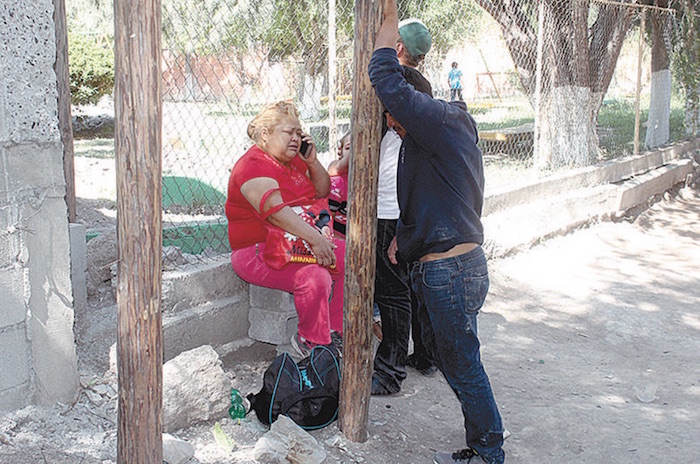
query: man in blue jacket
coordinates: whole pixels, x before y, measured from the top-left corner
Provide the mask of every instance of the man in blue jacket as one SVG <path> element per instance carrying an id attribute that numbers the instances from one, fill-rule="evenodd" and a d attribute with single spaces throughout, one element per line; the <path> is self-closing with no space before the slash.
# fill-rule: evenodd
<path id="1" fill-rule="evenodd" d="M 467 448 L 457 452 L 439 452 L 435 454 L 435 463 L 465 463 L 477 456 L 488 464 L 502 464 L 505 460 L 502 423 L 487 374 L 480 359 L 480 344 L 477 333 L 477 315 L 486 297 L 489 281 L 485 255 L 481 247 L 483 240 L 483 227 L 480 219 L 483 202 L 484 181 L 482 156 L 477 144 L 478 138 L 476 124 L 462 101 L 448 102 L 434 99 L 407 83 L 404 70 L 398 62 L 395 48 L 398 32 L 397 0 L 384 0 L 384 18 L 375 42 L 375 48 L 369 67 L 369 78 L 386 110 L 387 122 L 403 139 L 399 162 L 397 185 L 400 213 L 395 246 L 390 247 L 389 254 L 399 253 L 411 266 L 410 277 L 412 287 L 418 300 L 419 316 L 423 325 L 432 328 L 424 333 L 423 340 L 460 402 L 465 420 Z"/>

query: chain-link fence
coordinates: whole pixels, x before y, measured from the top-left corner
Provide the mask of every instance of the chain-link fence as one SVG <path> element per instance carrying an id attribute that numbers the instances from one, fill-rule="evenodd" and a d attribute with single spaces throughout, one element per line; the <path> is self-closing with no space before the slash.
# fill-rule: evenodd
<path id="1" fill-rule="evenodd" d="M 412 0 L 399 3 L 400 18 L 419 17 L 431 32 L 434 45 L 419 68 L 432 84 L 436 98 L 463 98 L 477 122 L 486 166 L 487 189 L 495 189 L 526 177 L 546 175 L 550 170 L 591 164 L 599 160 L 635 153 L 641 145 L 657 146 L 683 137 L 683 101 L 672 89 L 671 61 L 674 35 L 678 21 L 667 0 L 653 0 L 647 8 L 629 0 L 578 0 L 504 1 Z M 183 256 L 197 260 L 228 251 L 226 223 L 223 211 L 229 174 L 234 163 L 252 143 L 246 136 L 247 124 L 263 105 L 279 99 L 293 99 L 299 107 L 305 128 L 313 135 L 325 164 L 334 159 L 336 139 L 349 128 L 353 71 L 353 1 L 343 0 L 324 2 L 269 0 L 163 0 L 163 63 L 164 83 L 163 168 L 164 240 L 174 264 Z M 449 76 L 452 69 L 460 70 L 461 89 L 457 93 Z"/>

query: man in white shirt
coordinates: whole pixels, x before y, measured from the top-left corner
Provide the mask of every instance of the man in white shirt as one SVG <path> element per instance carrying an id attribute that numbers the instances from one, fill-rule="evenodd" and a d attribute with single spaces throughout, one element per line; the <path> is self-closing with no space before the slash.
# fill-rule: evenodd
<path id="1" fill-rule="evenodd" d="M 375 289 L 374 299 L 381 316 L 382 338 L 374 360 L 374 372 L 372 380 L 372 395 L 385 395 L 398 393 L 405 378 L 412 316 L 411 296 L 407 263 L 399 258 L 398 264 L 392 264 L 388 255 L 389 247 L 396 234 L 396 227 L 400 213 L 396 186 L 398 159 L 402 140 L 393 129 L 387 129 L 381 141 L 378 184 L 376 268 Z M 400 63 L 415 76 L 418 82 L 425 87 L 428 93 L 432 94 L 429 83 L 415 68 L 423 59 L 430 48 L 432 39 L 426 26 L 418 19 L 406 19 L 399 24 L 399 39 L 396 45 L 397 55 Z M 436 367 L 429 362 L 422 366 L 421 372 L 427 375 L 436 373 Z M 414 345 L 423 346 L 417 338 L 414 331 Z"/>

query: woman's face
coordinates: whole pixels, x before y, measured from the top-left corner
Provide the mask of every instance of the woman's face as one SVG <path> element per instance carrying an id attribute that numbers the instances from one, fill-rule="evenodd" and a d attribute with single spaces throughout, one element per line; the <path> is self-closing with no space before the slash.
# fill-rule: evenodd
<path id="1" fill-rule="evenodd" d="M 293 119 L 285 118 L 276 126 L 270 131 L 266 131 L 263 135 L 263 149 L 281 163 L 288 163 L 297 155 L 301 141 L 301 127 Z"/>

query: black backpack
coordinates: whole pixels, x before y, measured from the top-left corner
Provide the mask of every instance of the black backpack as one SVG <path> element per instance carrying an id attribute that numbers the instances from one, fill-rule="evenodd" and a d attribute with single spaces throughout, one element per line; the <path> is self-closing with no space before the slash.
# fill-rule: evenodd
<path id="1" fill-rule="evenodd" d="M 337 419 L 338 411 L 341 369 L 336 347 L 319 345 L 313 348 L 309 356 L 295 363 L 289 354 L 284 353 L 276 357 L 264 374 L 262 388 L 258 394 L 251 393 L 247 397 L 251 403 L 251 409 L 255 411 L 258 418 L 263 424 L 270 425 L 281 414 L 287 416 L 303 429 L 310 430 L 323 428 Z"/>

